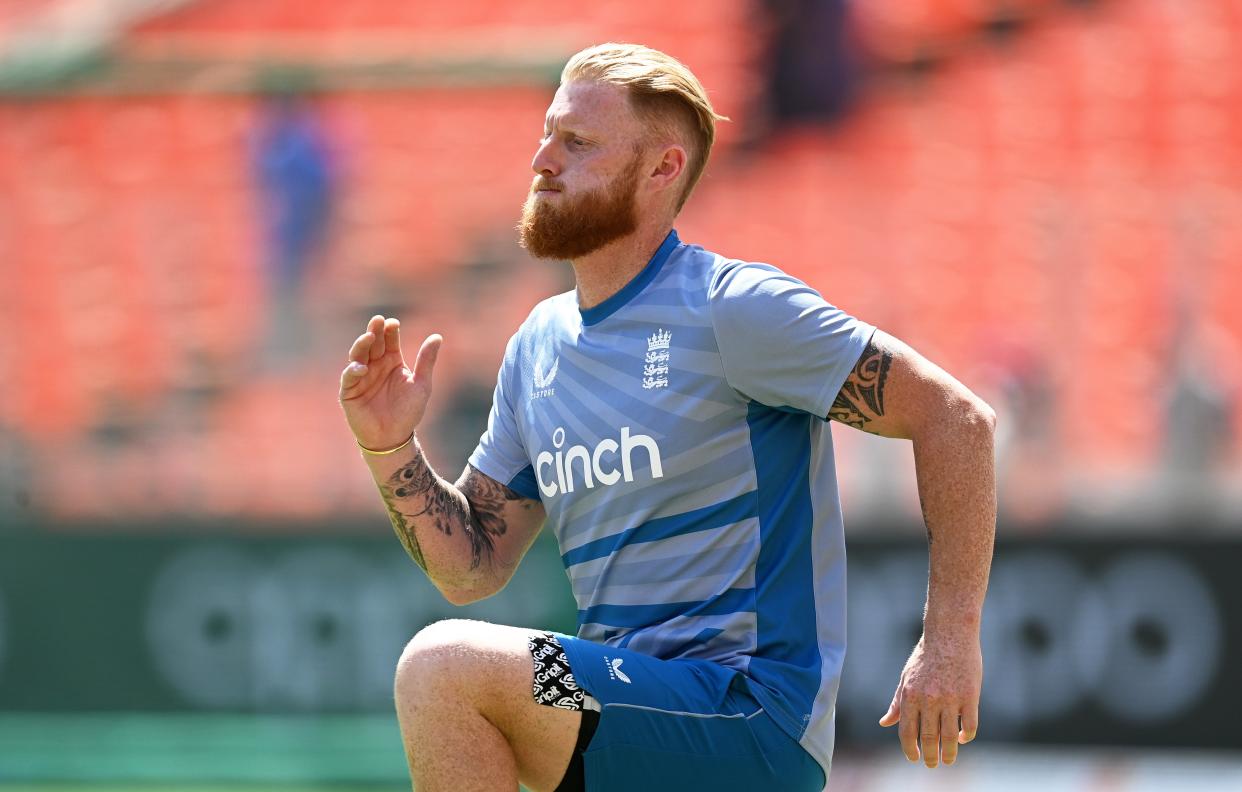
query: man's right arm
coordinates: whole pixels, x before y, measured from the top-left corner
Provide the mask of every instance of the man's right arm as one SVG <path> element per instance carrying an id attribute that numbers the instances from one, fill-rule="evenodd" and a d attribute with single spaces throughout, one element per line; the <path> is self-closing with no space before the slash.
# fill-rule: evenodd
<path id="1" fill-rule="evenodd" d="M 407 552 L 451 603 L 464 604 L 492 595 L 504 587 L 543 523 L 545 510 L 539 501 L 526 498 L 468 465 L 455 486 L 437 475 L 429 465 L 413 432 L 422 420 L 432 391 L 433 370 L 443 340 L 437 335 L 428 336 L 419 349 L 413 367 L 408 366 L 402 353 L 399 320 L 375 315 L 349 350 L 349 363 L 342 372 L 339 398 L 345 417 L 375 480 L 395 531 Z"/>
<path id="2" fill-rule="evenodd" d="M 490 596 L 504 587 L 538 533 L 546 515 L 541 502 L 527 498 L 468 465 L 454 485 L 434 473 L 416 439 L 409 446 L 392 455 L 363 454 L 379 490 L 393 529 L 406 551 L 450 602 L 458 606 Z"/>

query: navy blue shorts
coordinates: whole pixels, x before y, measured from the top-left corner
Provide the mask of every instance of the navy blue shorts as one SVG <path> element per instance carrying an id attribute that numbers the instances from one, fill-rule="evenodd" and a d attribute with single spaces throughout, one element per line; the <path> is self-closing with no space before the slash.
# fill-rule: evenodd
<path id="1" fill-rule="evenodd" d="M 586 789 L 592 792 L 641 789 L 647 792 L 699 789 L 752 791 L 758 789 L 816 792 L 824 788 L 826 777 L 818 763 L 770 717 L 747 690 L 744 676 L 714 663 L 695 660 L 661 660 L 643 654 L 557 634 L 577 683 L 600 704 L 600 717 L 594 733 L 582 753 Z"/>

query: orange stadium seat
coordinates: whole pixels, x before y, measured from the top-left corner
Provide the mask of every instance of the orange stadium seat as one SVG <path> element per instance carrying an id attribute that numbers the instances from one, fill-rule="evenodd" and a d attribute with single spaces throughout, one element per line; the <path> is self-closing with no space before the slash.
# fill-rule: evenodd
<path id="1" fill-rule="evenodd" d="M 983 15 L 975 3 L 957 0 L 884 0 L 855 5 L 856 23 L 861 38 L 871 52 L 884 59 L 905 62 L 928 56 L 938 56 L 963 38 L 983 22 Z"/>

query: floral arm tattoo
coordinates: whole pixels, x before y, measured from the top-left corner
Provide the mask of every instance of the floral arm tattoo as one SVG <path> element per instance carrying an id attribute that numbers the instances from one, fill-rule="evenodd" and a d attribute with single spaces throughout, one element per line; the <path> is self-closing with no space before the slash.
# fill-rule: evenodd
<path id="1" fill-rule="evenodd" d="M 415 459 L 398 469 L 379 489 L 395 532 L 408 554 L 420 568 L 427 572 L 427 564 L 416 534 L 416 521 L 428 522 L 446 536 L 463 535 L 468 539 L 471 552 L 470 570 L 478 569 L 484 558 L 491 564 L 497 537 L 504 535 L 506 528 L 503 512 L 506 501 L 521 501 L 526 510 L 532 508 L 535 503 L 468 466 L 466 473 L 457 488 L 440 479 L 429 466 L 420 448 Z"/>
<path id="2" fill-rule="evenodd" d="M 884 390 L 892 360 L 892 354 L 876 345 L 873 338 L 869 343 L 843 385 L 830 409 L 827 417 L 861 430 L 876 433 L 867 426 L 875 418 L 885 415 Z"/>

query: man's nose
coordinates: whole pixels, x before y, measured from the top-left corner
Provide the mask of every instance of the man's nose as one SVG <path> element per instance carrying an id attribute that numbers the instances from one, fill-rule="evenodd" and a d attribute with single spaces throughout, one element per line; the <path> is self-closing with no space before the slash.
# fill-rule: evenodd
<path id="1" fill-rule="evenodd" d="M 554 152 L 554 141 L 551 137 L 541 143 L 535 154 L 531 164 L 533 171 L 538 175 L 548 178 L 555 178 L 561 171 L 561 165 Z"/>

